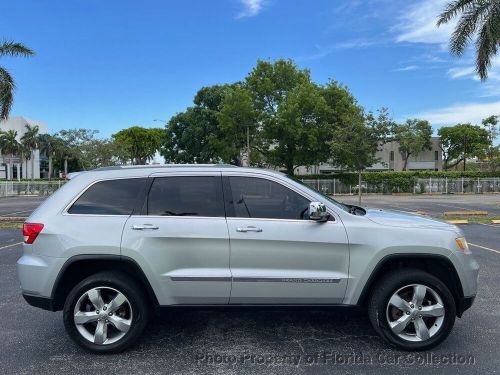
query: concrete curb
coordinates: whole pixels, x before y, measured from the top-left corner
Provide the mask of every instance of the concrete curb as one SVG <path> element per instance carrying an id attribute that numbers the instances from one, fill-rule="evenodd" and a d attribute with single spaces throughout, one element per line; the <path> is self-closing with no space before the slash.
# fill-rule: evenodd
<path id="1" fill-rule="evenodd" d="M 477 211 L 471 210 L 469 211 L 448 211 L 443 213 L 444 216 L 484 216 L 488 215 L 488 212 L 486 211 Z"/>
<path id="2" fill-rule="evenodd" d="M 468 220 L 447 220 L 448 223 L 453 224 L 467 224 L 469 223 Z"/>

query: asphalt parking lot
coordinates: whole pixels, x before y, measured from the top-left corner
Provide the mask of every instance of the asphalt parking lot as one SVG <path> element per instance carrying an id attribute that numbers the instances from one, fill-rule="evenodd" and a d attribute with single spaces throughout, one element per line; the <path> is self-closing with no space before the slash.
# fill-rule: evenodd
<path id="1" fill-rule="evenodd" d="M 317 310 L 245 310 L 232 311 L 167 310 L 157 313 L 137 346 L 123 354 L 100 356 L 88 354 L 73 344 L 64 331 L 61 312 L 52 313 L 34 308 L 26 304 L 20 294 L 14 262 L 21 256 L 21 232 L 15 229 L 0 229 L 0 314 L 2 321 L 0 332 L 0 374 L 60 373 L 65 374 L 87 373 L 156 374 L 182 374 L 205 373 L 234 374 L 266 373 L 271 374 L 310 373 L 316 374 L 337 372 L 348 373 L 450 373 L 461 372 L 483 374 L 500 372 L 500 225 L 470 224 L 462 227 L 480 264 L 479 291 L 475 304 L 456 322 L 454 330 L 446 341 L 432 351 L 418 354 L 401 352 L 388 347 L 375 333 L 362 310 L 343 309 Z M 449 209 L 438 205 L 453 206 L 481 210 L 485 207 L 500 212 L 498 205 L 500 196 L 432 197 L 403 197 L 369 196 L 364 201 L 369 206 L 406 210 L 436 212 Z M 12 212 L 22 211 L 26 214 L 40 203 L 41 199 L 31 198 L 9 198 L 0 201 L 0 216 L 11 216 Z M 355 197 L 340 197 L 344 201 L 355 201 Z M 446 358 L 451 364 L 440 363 Z"/>

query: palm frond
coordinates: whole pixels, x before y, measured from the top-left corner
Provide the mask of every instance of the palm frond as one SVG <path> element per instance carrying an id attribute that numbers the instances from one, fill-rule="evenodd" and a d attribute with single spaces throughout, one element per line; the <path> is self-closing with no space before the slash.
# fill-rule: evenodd
<path id="1" fill-rule="evenodd" d="M 0 67 L 0 119 L 6 119 L 12 107 L 13 103 L 13 93 L 15 89 L 15 83 L 12 76 L 10 74 L 6 69 Z"/>
<path id="2" fill-rule="evenodd" d="M 5 55 L 14 56 L 20 56 L 29 57 L 34 55 L 36 53 L 30 49 L 23 45 L 23 44 L 11 41 L 5 41 L 1 43 L 0 44 L 0 56 L 7 56 Z"/>
<path id="3" fill-rule="evenodd" d="M 480 2 L 480 0 L 456 0 L 449 3 L 443 11 L 438 17 L 437 26 L 440 26 L 448 22 L 452 19 L 458 15 L 458 13 L 462 12 L 466 10 L 475 3 Z"/>
<path id="4" fill-rule="evenodd" d="M 483 25 L 479 33 L 476 43 L 476 70 L 482 81 L 486 80 L 488 75 L 488 69 L 491 65 L 491 60 L 493 56 L 497 53 L 498 43 L 498 38 L 495 38 L 495 30 L 498 35 L 497 27 L 499 26 L 492 25 L 492 21 L 496 18 L 494 17 L 486 21 Z"/>
<path id="5" fill-rule="evenodd" d="M 462 55 L 469 42 L 470 42 L 478 28 L 478 24 L 482 24 L 487 16 L 492 6 L 491 2 L 487 1 L 483 1 L 471 5 L 471 7 L 467 10 L 464 13 L 460 18 L 458 23 L 450 39 L 450 49 L 453 54 Z"/>

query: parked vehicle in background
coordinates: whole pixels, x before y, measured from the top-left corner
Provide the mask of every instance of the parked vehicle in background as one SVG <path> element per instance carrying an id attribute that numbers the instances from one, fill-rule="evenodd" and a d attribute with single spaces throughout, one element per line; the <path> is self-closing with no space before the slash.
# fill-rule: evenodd
<path id="1" fill-rule="evenodd" d="M 159 306 L 224 305 L 258 305 L 367 306 L 370 319 L 377 332 L 388 342 L 404 350 L 425 350 L 442 342 L 452 330 L 456 318 L 472 305 L 477 289 L 478 265 L 471 254 L 462 232 L 455 226 L 408 213 L 371 210 L 342 204 L 282 174 L 265 170 L 218 165 L 185 165 L 177 166 L 110 167 L 77 174 L 41 205 L 24 224 L 24 253 L 17 263 L 24 298 L 32 305 L 52 311 L 62 310 L 66 330 L 76 343 L 93 352 L 118 352 L 132 345 L 140 336 L 146 325 L 151 311 Z"/>

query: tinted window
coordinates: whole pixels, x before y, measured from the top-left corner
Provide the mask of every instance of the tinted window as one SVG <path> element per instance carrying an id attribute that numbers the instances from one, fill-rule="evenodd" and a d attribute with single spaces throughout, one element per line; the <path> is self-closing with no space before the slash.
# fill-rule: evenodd
<path id="1" fill-rule="evenodd" d="M 67 212 L 74 214 L 116 215 L 130 215 L 137 203 L 142 189 L 145 183 L 145 179 L 117 179 L 98 182 L 93 185 L 84 192 L 77 200 Z"/>
<path id="2" fill-rule="evenodd" d="M 221 217 L 225 217 L 223 205 L 220 181 L 220 177 L 205 176 L 193 177 L 190 176 L 186 177 L 168 177 L 156 178 L 153 183 L 150 190 L 148 202 L 148 215 L 173 216 L 192 216 Z"/>
<path id="3" fill-rule="evenodd" d="M 231 177 L 229 178 L 232 195 L 232 203 L 236 217 L 268 218 L 279 219 L 306 219 L 309 205 L 309 200 L 282 185 L 272 181 L 264 179 L 248 177 Z"/>

